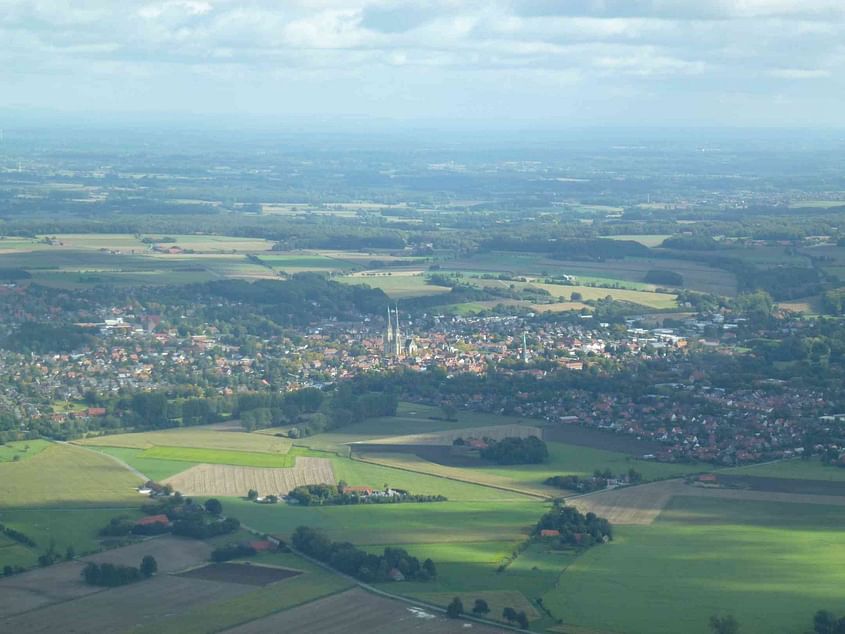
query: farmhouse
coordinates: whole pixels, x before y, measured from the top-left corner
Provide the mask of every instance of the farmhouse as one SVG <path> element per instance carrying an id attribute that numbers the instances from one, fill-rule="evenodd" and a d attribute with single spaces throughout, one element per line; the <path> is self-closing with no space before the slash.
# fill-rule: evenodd
<path id="1" fill-rule="evenodd" d="M 366 486 L 348 486 L 344 488 L 344 493 L 351 494 L 356 494 L 364 496 L 368 496 L 373 495 L 374 489 L 370 487 Z"/>
<path id="2" fill-rule="evenodd" d="M 560 536 L 560 531 L 555 529 L 542 529 L 540 532 L 540 536 L 544 538 L 551 538 Z"/>

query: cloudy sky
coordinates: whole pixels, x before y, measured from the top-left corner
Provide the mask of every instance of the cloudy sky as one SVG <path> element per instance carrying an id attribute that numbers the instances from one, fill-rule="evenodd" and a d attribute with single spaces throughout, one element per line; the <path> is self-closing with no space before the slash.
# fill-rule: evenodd
<path id="1" fill-rule="evenodd" d="M 807 126 L 845 126 L 845 0 L 243 0 L 72 0 L 0 0 L 0 110 L 5 112 L 144 113 L 287 117 L 360 118 L 481 122 L 533 122 L 557 125 L 660 125 L 667 124 Z"/>

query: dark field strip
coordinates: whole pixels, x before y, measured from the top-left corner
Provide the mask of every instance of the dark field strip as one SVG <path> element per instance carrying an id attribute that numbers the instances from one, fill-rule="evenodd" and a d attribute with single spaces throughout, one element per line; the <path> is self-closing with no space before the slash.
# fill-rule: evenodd
<path id="1" fill-rule="evenodd" d="M 226 563 L 214 563 L 187 571 L 179 574 L 180 577 L 257 586 L 263 586 L 300 575 L 301 571 L 265 566 L 258 566 L 250 564 Z"/>
<path id="2" fill-rule="evenodd" d="M 745 488 L 756 491 L 787 493 L 814 495 L 845 496 L 845 482 L 821 480 L 793 479 L 756 476 L 723 475 L 719 473 L 718 480 L 723 486 Z"/>

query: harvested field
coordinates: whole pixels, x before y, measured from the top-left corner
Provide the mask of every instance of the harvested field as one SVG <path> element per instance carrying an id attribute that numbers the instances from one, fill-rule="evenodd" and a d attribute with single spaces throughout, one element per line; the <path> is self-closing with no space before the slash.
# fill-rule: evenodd
<path id="1" fill-rule="evenodd" d="M 454 440 L 458 438 L 489 438 L 497 440 L 507 437 L 518 437 L 523 438 L 531 436 L 542 437 L 543 433 L 542 429 L 536 426 L 520 425 L 499 425 L 456 429 L 438 432 L 389 437 L 367 440 L 367 444 L 394 445 L 446 445 L 451 446 Z"/>
<path id="2" fill-rule="evenodd" d="M 811 495 L 845 496 L 845 482 L 840 481 L 778 478 L 754 476 L 724 475 L 720 473 L 717 478 L 723 486 L 742 488 L 757 491 Z"/>
<path id="3" fill-rule="evenodd" d="M 284 454 L 289 451 L 291 444 L 289 440 L 272 436 L 253 434 L 223 429 L 199 428 L 180 428 L 172 430 L 99 436 L 86 439 L 77 442 L 84 445 L 148 449 L 159 446 L 213 449 L 278 454 Z"/>
<path id="4" fill-rule="evenodd" d="M 291 468 L 263 468 L 200 464 L 165 480 L 169 484 L 175 489 L 187 495 L 244 497 L 251 488 L 266 494 L 285 495 L 296 487 L 309 484 L 335 484 L 335 479 L 330 460 L 323 458 L 297 457 L 296 466 Z"/>
<path id="5" fill-rule="evenodd" d="M 655 452 L 663 446 L 658 442 L 644 439 L 639 439 L 631 435 L 568 424 L 543 427 L 543 440 L 561 442 L 568 444 L 624 453 L 634 456 L 640 456 Z"/>
<path id="6" fill-rule="evenodd" d="M 680 491 L 693 488 L 687 486 L 677 479 L 672 481 L 659 482 L 632 487 L 610 490 L 583 496 L 568 501 L 582 512 L 592 512 L 601 517 L 607 518 L 612 524 L 626 525 L 651 525 L 671 498 Z"/>
<path id="7" fill-rule="evenodd" d="M 164 573 L 184 568 L 207 560 L 211 549 L 205 542 L 168 537 L 160 537 L 122 548 L 106 551 L 75 561 L 62 563 L 6 578 L 0 579 L 0 618 L 28 611 L 102 591 L 102 588 L 87 585 L 81 581 L 80 574 L 86 562 L 91 561 L 101 563 L 105 562 L 137 566 L 145 555 L 154 555 L 159 565 L 159 572 Z M 0 621 L 0 632 L 4 630 Z"/>
<path id="8" fill-rule="evenodd" d="M 52 634 L 56 632 L 122 632 L 139 625 L 149 624 L 180 613 L 188 606 L 194 609 L 213 605 L 255 590 L 253 586 L 188 579 L 167 575 L 158 575 L 151 579 L 127 586 L 105 590 L 97 588 L 85 596 L 5 618 L 0 618 L 0 632 L 25 632 L 29 634 Z"/>
<path id="9" fill-rule="evenodd" d="M 683 480 L 672 480 L 605 491 L 570 499 L 569 502 L 583 512 L 593 512 L 608 519 L 612 524 L 627 525 L 651 525 L 674 496 L 720 498 L 725 499 L 785 503 L 798 503 L 837 506 L 845 506 L 845 496 L 836 496 L 832 494 L 806 494 L 768 490 L 731 489 L 688 485 Z"/>
<path id="10" fill-rule="evenodd" d="M 449 619 L 439 613 L 423 607 L 404 603 L 368 593 L 360 589 L 354 589 L 266 617 L 226 631 L 229 634 L 264 634 L 268 632 L 295 632 L 299 634 L 346 634 L 350 632 L 366 632 L 374 634 L 400 632 L 409 632 L 421 634 L 449 634 L 467 631 L 467 621 Z M 504 632 L 500 628 L 473 623 L 471 631 L 486 634 Z"/>
<path id="11" fill-rule="evenodd" d="M 227 563 L 209 564 L 180 573 L 179 576 L 194 579 L 259 586 L 263 586 L 300 575 L 301 571 L 272 566 L 256 565 L 248 563 Z"/>

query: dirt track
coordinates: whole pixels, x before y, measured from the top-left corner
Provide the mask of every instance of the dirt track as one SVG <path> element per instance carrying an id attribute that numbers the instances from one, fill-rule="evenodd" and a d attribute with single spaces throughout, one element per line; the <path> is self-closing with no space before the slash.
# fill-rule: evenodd
<path id="1" fill-rule="evenodd" d="M 268 632 L 295 632 L 299 634 L 346 634 L 352 632 L 366 632 L 370 634 L 414 633 L 419 634 L 455 634 L 468 631 L 484 634 L 497 634 L 505 631 L 494 627 L 475 623 L 469 629 L 467 621 L 449 619 L 439 613 L 374 595 L 357 588 L 321 600 L 275 614 L 226 631 L 227 634 L 264 634 Z"/>
<path id="2" fill-rule="evenodd" d="M 291 468 L 264 468 L 203 464 L 197 465 L 164 481 L 183 494 L 202 496 L 225 496 L 236 497 L 245 496 L 251 488 L 263 494 L 285 495 L 296 487 L 308 484 L 335 484 L 335 479 L 330 460 L 322 458 L 297 457 L 296 466 Z"/>

